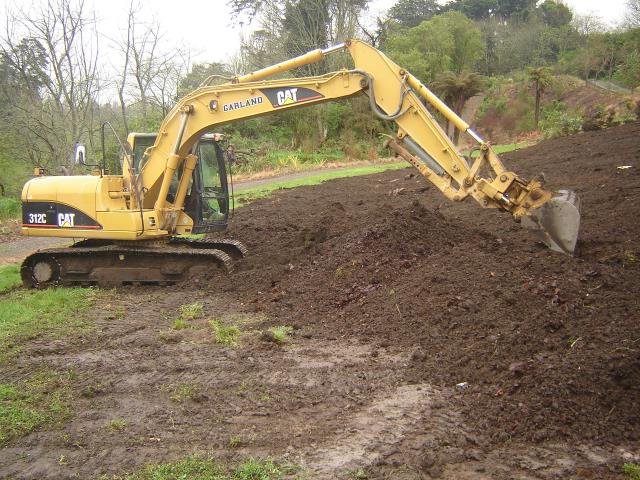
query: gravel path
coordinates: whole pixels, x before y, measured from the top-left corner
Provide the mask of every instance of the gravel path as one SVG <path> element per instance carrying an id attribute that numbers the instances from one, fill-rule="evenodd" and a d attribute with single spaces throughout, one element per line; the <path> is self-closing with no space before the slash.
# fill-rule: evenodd
<path id="1" fill-rule="evenodd" d="M 28 255 L 40 249 L 64 246 L 72 243 L 73 239 L 50 237 L 24 237 L 12 242 L 0 243 L 0 265 L 19 263 Z"/>

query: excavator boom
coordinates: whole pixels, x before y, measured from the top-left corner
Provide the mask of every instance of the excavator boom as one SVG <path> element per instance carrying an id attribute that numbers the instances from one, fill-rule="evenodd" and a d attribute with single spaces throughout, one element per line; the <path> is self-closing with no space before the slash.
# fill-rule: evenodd
<path id="1" fill-rule="evenodd" d="M 527 181 L 506 169 L 489 143 L 484 141 L 470 126 L 415 77 L 370 45 L 357 40 L 350 41 L 324 50 L 316 50 L 301 56 L 234 79 L 232 83 L 198 89 L 183 99 L 169 114 L 160 128 L 161 135 L 153 149 L 163 157 L 175 155 L 180 159 L 206 128 L 291 108 L 363 94 L 368 96 L 372 112 L 379 117 L 397 124 L 396 138 L 388 142 L 388 146 L 399 156 L 415 167 L 451 201 L 461 201 L 471 195 L 483 208 L 495 208 L 507 211 L 517 220 L 529 216 L 528 226 L 538 231 L 537 236 L 552 249 L 571 254 L 576 246 L 580 219 L 579 202 L 575 193 L 557 195 L 545 190 L 540 179 Z M 348 51 L 356 68 L 331 73 L 324 76 L 269 80 L 271 76 L 324 59 L 328 54 L 344 50 Z M 478 143 L 480 155 L 472 162 L 463 157 L 424 104 L 426 104 Z M 148 162 L 142 173 L 144 185 L 159 185 L 160 191 L 155 208 L 164 208 L 163 201 L 169 180 L 157 162 Z"/>

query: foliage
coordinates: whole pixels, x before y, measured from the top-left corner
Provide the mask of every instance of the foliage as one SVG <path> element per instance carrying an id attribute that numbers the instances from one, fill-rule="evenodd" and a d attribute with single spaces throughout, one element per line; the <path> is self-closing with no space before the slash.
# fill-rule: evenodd
<path id="1" fill-rule="evenodd" d="M 417 26 L 424 20 L 428 20 L 438 13 L 440 8 L 438 4 L 435 0 L 399 0 L 388 10 L 388 15 L 390 19 L 396 22 L 403 28 L 411 28 Z"/>
<path id="2" fill-rule="evenodd" d="M 479 28 L 470 20 L 459 12 L 449 12 L 434 17 L 413 28 L 392 33 L 385 45 L 385 49 L 392 59 L 409 70 L 424 82 L 429 82 L 435 79 L 437 74 L 448 70 L 456 73 L 460 73 L 465 70 L 472 70 L 483 54 L 484 46 Z"/>
<path id="3" fill-rule="evenodd" d="M 626 4 L 627 8 L 626 15 L 626 20 L 629 26 L 634 27 L 640 27 L 640 0 L 627 0 Z"/>
<path id="4" fill-rule="evenodd" d="M 21 203 L 19 199 L 10 197 L 0 197 L 0 221 L 17 218 L 20 216 L 21 207 Z"/>
<path id="5" fill-rule="evenodd" d="M 478 74 L 471 72 L 462 72 L 458 74 L 450 71 L 446 71 L 438 75 L 433 83 L 433 87 L 457 114 L 460 115 L 467 100 L 481 91 L 484 85 L 482 79 Z M 458 143 L 459 132 L 457 128 L 454 129 L 454 143 Z"/>
<path id="6" fill-rule="evenodd" d="M 70 398 L 70 384 L 72 376 L 69 372 L 63 374 L 47 369 L 41 369 L 23 380 L 7 383 L 0 383 L 0 445 L 4 445 L 12 440 L 45 426 L 62 422 L 70 416 L 69 402 Z"/>
<path id="7" fill-rule="evenodd" d="M 81 317 L 82 312 L 86 310 L 92 303 L 94 295 L 93 291 L 86 289 L 52 288 L 47 290 L 33 291 L 18 291 L 10 293 L 0 299 L 0 362 L 6 360 L 20 351 L 20 345 L 26 341 L 44 334 L 51 335 L 69 335 L 75 330 L 82 328 L 85 324 Z"/>
<path id="8" fill-rule="evenodd" d="M 543 21 L 547 26 L 558 28 L 569 24 L 573 17 L 572 11 L 562 2 L 555 0 L 545 0 L 538 8 Z"/>
<path id="9" fill-rule="evenodd" d="M 230 66 L 217 62 L 211 63 L 200 63 L 194 64 L 189 72 L 180 80 L 178 88 L 178 96 L 181 97 L 203 85 L 214 85 L 227 82 L 233 75 L 229 68 Z"/>
<path id="10" fill-rule="evenodd" d="M 448 10 L 455 10 L 463 13 L 474 20 L 482 20 L 492 18 L 496 18 L 503 22 L 507 22 L 511 20 L 515 20 L 519 21 L 526 20 L 535 9 L 536 4 L 536 0 L 454 0 L 444 7 Z"/>
<path id="11" fill-rule="evenodd" d="M 562 102 L 556 101 L 546 107 L 543 111 L 542 118 L 540 122 L 540 127 L 545 137 L 550 138 L 568 135 L 579 132 L 583 122 L 583 118 L 579 115 L 567 112 L 566 107 Z"/>
<path id="12" fill-rule="evenodd" d="M 530 68 L 528 71 L 529 78 L 534 87 L 535 95 L 534 120 L 534 124 L 536 128 L 538 127 L 540 110 L 541 95 L 552 83 L 552 78 L 550 69 L 546 67 L 540 67 L 536 68 Z"/>

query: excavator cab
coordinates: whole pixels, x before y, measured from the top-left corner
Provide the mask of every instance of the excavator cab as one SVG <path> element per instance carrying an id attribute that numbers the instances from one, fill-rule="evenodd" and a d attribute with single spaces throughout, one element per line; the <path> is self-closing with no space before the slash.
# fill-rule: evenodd
<path id="1" fill-rule="evenodd" d="M 194 223 L 192 233 L 207 233 L 227 230 L 230 200 L 225 151 L 221 146 L 221 142 L 215 134 L 204 134 L 194 148 L 193 152 L 199 160 L 193 172 L 191 184 L 185 200 L 184 209 L 185 213 L 191 217 Z M 155 143 L 156 133 L 131 133 L 127 139 L 132 148 L 134 167 L 136 171 L 140 171 L 145 151 Z M 182 175 L 182 165 L 176 173 L 167 196 L 168 202 L 173 202 L 176 194 L 178 178 Z"/>

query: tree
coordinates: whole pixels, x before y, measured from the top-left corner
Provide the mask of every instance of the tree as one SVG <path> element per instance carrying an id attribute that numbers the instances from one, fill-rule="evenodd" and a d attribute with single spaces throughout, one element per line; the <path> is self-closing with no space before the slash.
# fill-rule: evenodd
<path id="1" fill-rule="evenodd" d="M 428 20 L 440 12 L 440 7 L 435 0 L 399 0 L 388 10 L 388 16 L 391 20 L 396 22 L 401 26 L 405 28 L 411 28 L 417 26 L 424 20 Z"/>
<path id="2" fill-rule="evenodd" d="M 633 28 L 640 27 L 640 0 L 627 0 L 627 4 L 626 19 L 628 24 Z"/>
<path id="3" fill-rule="evenodd" d="M 482 78 L 479 74 L 467 71 L 458 73 L 450 71 L 439 73 L 436 79 L 432 84 L 433 88 L 440 94 L 445 102 L 460 116 L 468 99 L 481 92 L 484 87 L 484 83 Z M 458 129 L 454 126 L 453 140 L 456 145 L 458 142 L 460 133 Z M 445 124 L 445 131 L 449 130 L 448 120 Z"/>
<path id="4" fill-rule="evenodd" d="M 535 95 L 534 118 L 534 123 L 536 130 L 538 127 L 539 121 L 541 97 L 543 92 L 552 84 L 551 70 L 547 67 L 539 67 L 537 68 L 530 68 L 528 71 L 529 78 L 534 87 Z"/>
<path id="5" fill-rule="evenodd" d="M 189 65 L 189 55 L 183 48 L 174 46 L 170 48 L 163 43 L 163 31 L 157 22 L 145 23 L 138 20 L 142 8 L 131 3 L 128 14 L 126 30 L 120 39 L 114 40 L 122 55 L 122 62 L 119 76 L 116 80 L 122 120 L 125 132 L 129 133 L 131 121 L 135 122 L 134 128 L 146 131 L 155 130 L 161 120 L 168 112 L 177 99 L 179 82 Z M 139 112 L 140 116 L 134 118 L 126 112 L 132 108 Z M 136 102 L 133 105 L 129 104 L 132 99 Z"/>
<path id="6" fill-rule="evenodd" d="M 472 21 L 459 12 L 447 12 L 422 23 L 418 26 L 404 31 L 397 32 L 390 36 L 384 48 L 394 61 L 407 68 L 415 75 L 425 82 L 431 82 L 438 73 L 448 70 L 458 73 L 474 69 L 477 62 L 482 58 L 484 47 L 480 30 Z"/>
<path id="7" fill-rule="evenodd" d="M 574 28 L 578 33 L 584 37 L 596 32 L 603 32 L 605 29 L 605 25 L 601 17 L 591 14 L 584 15 L 574 15 L 571 23 Z"/>
<path id="8" fill-rule="evenodd" d="M 35 75 L 38 79 L 39 86 L 37 94 L 31 89 L 28 99 L 21 95 L 10 95 L 6 97 L 13 112 L 13 128 L 30 143 L 31 160 L 46 166 L 55 167 L 67 164 L 71 168 L 70 154 L 75 143 L 83 140 L 92 142 L 95 129 L 95 100 L 100 85 L 97 67 L 98 50 L 96 37 L 92 35 L 90 26 L 96 21 L 85 13 L 83 1 L 72 4 L 71 0 L 51 0 L 39 10 L 33 8 L 28 15 L 16 16 L 13 24 L 8 24 L 0 43 L 0 52 L 8 68 L 20 74 L 24 85 L 29 85 L 29 77 Z M 28 33 L 28 37 L 21 37 L 11 28 Z M 26 59 L 31 66 L 24 71 Z"/>
<path id="9" fill-rule="evenodd" d="M 573 17 L 572 11 L 560 0 L 545 0 L 538 8 L 544 23 L 548 26 L 558 28 L 566 25 L 570 23 Z"/>
<path id="10" fill-rule="evenodd" d="M 494 17 L 498 10 L 498 0 L 455 0 L 445 5 L 444 10 L 447 11 L 457 11 L 472 19 L 477 21 L 484 20 Z"/>
<path id="11" fill-rule="evenodd" d="M 193 65 L 190 72 L 180 79 L 178 91 L 180 97 L 196 89 L 204 84 L 209 85 L 213 85 L 230 81 L 233 77 L 234 73 L 230 70 L 228 65 L 217 62 L 211 63 L 198 63 Z"/>
<path id="12" fill-rule="evenodd" d="M 484 20 L 492 18 L 496 18 L 505 23 L 509 22 L 513 20 L 519 21 L 526 20 L 535 9 L 536 4 L 536 0 L 455 0 L 445 5 L 444 9 L 450 11 L 452 10 L 460 12 L 475 20 Z"/>

